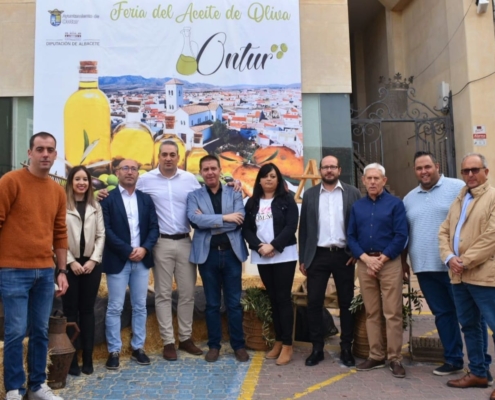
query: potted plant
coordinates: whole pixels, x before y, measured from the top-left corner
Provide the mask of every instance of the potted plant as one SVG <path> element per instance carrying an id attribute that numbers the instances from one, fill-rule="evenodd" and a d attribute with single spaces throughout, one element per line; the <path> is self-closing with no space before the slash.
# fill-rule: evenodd
<path id="1" fill-rule="evenodd" d="M 245 295 L 240 301 L 244 311 L 243 324 L 244 331 L 246 338 L 246 346 L 251 349 L 256 350 L 266 351 L 273 345 L 274 341 L 272 330 L 272 311 L 270 301 L 265 289 L 257 287 L 246 288 Z"/>
<path id="2" fill-rule="evenodd" d="M 366 326 L 366 316 L 362 294 L 358 293 L 351 301 L 350 311 L 355 315 L 354 341 L 353 350 L 354 355 L 361 358 L 367 358 L 369 354 L 369 347 Z M 404 299 L 402 308 L 403 326 L 404 330 L 408 328 L 410 322 L 412 322 L 412 312 L 417 311 L 420 313 L 422 309 L 421 296 L 418 290 L 412 288 L 409 293 L 403 293 L 403 299 Z M 382 315 L 383 320 L 382 329 L 382 335 L 386 343 L 386 334 L 385 319 Z"/>

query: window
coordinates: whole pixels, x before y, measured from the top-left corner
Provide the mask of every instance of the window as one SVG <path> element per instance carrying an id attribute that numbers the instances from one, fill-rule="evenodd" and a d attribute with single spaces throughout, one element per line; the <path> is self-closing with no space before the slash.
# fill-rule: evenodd
<path id="1" fill-rule="evenodd" d="M 12 113 L 13 99 L 6 97 L 4 98 L 0 98 L 0 143 L 3 143 L 0 147 L 0 176 L 9 171 L 14 169 L 12 155 Z"/>

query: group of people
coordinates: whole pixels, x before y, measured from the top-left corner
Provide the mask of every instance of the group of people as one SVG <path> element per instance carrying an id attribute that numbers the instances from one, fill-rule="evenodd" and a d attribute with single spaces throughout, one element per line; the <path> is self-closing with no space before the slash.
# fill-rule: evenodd
<path id="1" fill-rule="evenodd" d="M 275 164 L 262 165 L 256 178 L 253 194 L 244 207 L 240 182 L 224 185 L 220 182 L 221 166 L 217 156 L 207 155 L 200 160 L 201 187 L 195 176 L 178 168 L 179 152 L 174 141 L 164 141 L 159 148 L 159 167 L 139 177 L 139 166 L 135 160 L 123 160 L 115 171 L 120 185 L 110 193 L 103 190 L 95 200 L 89 170 L 78 165 L 69 172 L 65 191 L 48 177 L 57 154 L 55 137 L 44 131 L 31 136 L 28 168 L 6 174 L 0 181 L 0 290 L 5 312 L 4 381 L 8 400 L 20 400 L 26 392 L 21 343 L 29 327 L 27 398 L 60 400 L 45 383 L 49 317 L 53 295 L 62 296 L 64 313 L 70 322 L 78 322 L 81 332 L 82 368 L 75 353 L 69 372 L 74 375 L 93 373 L 93 355 L 95 323 L 94 306 L 102 274 L 107 274 L 108 304 L 105 321 L 108 350 L 107 369 L 118 369 L 121 349 L 120 319 L 128 286 L 132 308 L 131 358 L 139 365 L 151 364 L 144 350 L 149 269 L 153 268 L 156 313 L 166 361 L 174 361 L 178 358 L 172 319 L 172 287 L 175 279 L 178 291 L 178 349 L 198 357 L 204 353 L 191 339 L 197 268 L 201 276 L 206 302 L 205 314 L 208 333 L 207 362 L 218 361 L 222 335 L 221 299 L 227 309 L 230 343 L 237 361 L 248 362 L 242 325 L 242 264 L 248 257 L 247 243 L 269 297 L 273 314 L 275 345 L 265 356 L 282 366 L 292 360 L 293 315 L 291 293 L 297 261 L 307 280 L 307 324 L 313 348 L 305 363 L 309 368 L 324 360 L 323 305 L 329 277 L 333 275 L 339 301 L 341 328 L 340 359 L 347 368 L 356 365 L 352 353 L 354 319 L 349 309 L 354 295 L 355 266 L 364 303 L 370 351 L 369 357 L 355 367 L 360 372 L 385 367 L 387 357 L 393 377 L 406 377 L 402 362 L 402 281 L 409 278 L 408 258 L 432 313 L 445 351 L 445 363 L 432 372 L 440 376 L 463 371 L 462 332 L 466 343 L 470 371 L 463 378 L 448 381 L 450 387 L 486 387 L 493 383 L 489 368 L 487 325 L 495 332 L 495 189 L 489 185 L 487 160 L 480 154 L 468 154 L 462 161 L 461 174 L 465 182 L 443 176 L 432 153 L 416 153 L 413 166 L 420 185 L 401 200 L 387 192 L 385 168 L 376 162 L 365 167 L 362 178 L 367 194 L 363 197 L 358 189 L 340 181 L 341 167 L 336 156 L 325 156 L 320 163 L 321 183 L 305 191 L 299 219 L 298 208 Z M 383 317 L 386 322 L 386 347 L 381 329 Z M 53 252 L 56 256 L 57 272 L 54 285 Z"/>

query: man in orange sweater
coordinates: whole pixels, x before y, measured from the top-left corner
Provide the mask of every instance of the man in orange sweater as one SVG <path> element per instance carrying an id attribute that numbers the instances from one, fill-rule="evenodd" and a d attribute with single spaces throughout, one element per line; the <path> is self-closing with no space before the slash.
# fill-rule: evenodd
<path id="1" fill-rule="evenodd" d="M 61 296 L 66 292 L 68 285 L 66 277 L 67 230 L 65 221 L 66 215 L 66 197 L 62 187 L 49 178 L 49 171 L 56 158 L 56 140 L 50 133 L 41 132 L 31 136 L 29 153 L 30 164 L 28 168 L 7 173 L 0 180 L 0 294 L 4 305 L 5 323 L 4 356 L 4 382 L 8 400 L 22 400 L 25 390 L 25 373 L 23 367 L 23 349 L 22 342 L 29 326 L 28 365 L 29 374 L 28 387 L 28 400 L 63 400 L 54 394 L 46 384 L 46 364 L 48 341 L 48 325 L 54 295 L 53 250 L 56 255 L 59 270 L 56 295 Z"/>

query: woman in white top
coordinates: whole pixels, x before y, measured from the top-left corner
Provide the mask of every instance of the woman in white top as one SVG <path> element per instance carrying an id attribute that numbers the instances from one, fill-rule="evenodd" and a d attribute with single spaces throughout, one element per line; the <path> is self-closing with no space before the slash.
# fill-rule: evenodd
<path id="1" fill-rule="evenodd" d="M 292 341 L 293 315 L 291 294 L 296 264 L 298 258 L 297 251 L 296 233 L 299 215 L 297 206 L 293 197 L 287 190 L 280 171 L 275 164 L 271 163 L 262 166 L 257 176 L 252 196 L 245 205 L 246 214 L 243 226 L 243 235 L 251 250 L 251 263 L 257 264 L 260 276 L 269 296 L 271 302 L 276 339 L 273 349 L 266 354 L 267 359 L 277 359 L 276 364 L 281 365 L 288 364 L 292 357 Z"/>
<path id="2" fill-rule="evenodd" d="M 69 173 L 66 184 L 67 208 L 66 224 L 67 222 L 69 248 L 67 254 L 69 288 L 62 298 L 64 314 L 69 322 L 78 322 L 80 330 L 80 340 L 82 351 L 82 372 L 89 375 L 93 372 L 92 358 L 94 343 L 95 321 L 94 307 L 102 273 L 101 261 L 105 238 L 105 232 L 102 211 L 100 205 L 94 200 L 90 172 L 83 166 L 75 166 Z M 70 375 L 80 375 L 81 370 L 78 363 L 76 351 L 69 371 Z"/>

